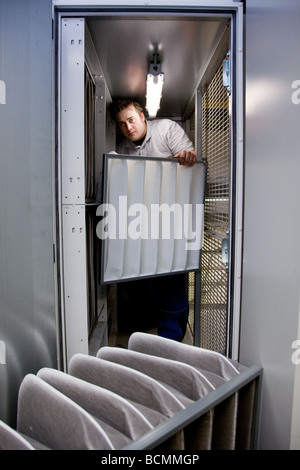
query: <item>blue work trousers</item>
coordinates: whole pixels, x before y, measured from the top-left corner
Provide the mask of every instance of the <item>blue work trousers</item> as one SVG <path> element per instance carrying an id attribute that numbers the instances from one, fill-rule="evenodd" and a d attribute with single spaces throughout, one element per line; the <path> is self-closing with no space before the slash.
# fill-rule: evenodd
<path id="1" fill-rule="evenodd" d="M 183 273 L 171 275 L 155 277 L 128 282 L 126 288 L 127 292 L 132 299 L 134 299 L 135 309 L 139 311 L 139 315 L 152 315 L 157 318 L 158 335 L 178 341 L 182 340 L 186 330 L 189 312 L 189 308 L 186 290 L 186 275 Z"/>

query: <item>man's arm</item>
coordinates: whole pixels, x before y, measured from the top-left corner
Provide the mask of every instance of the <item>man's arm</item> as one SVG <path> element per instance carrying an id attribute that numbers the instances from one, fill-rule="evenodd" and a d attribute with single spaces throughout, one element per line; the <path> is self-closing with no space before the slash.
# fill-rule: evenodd
<path id="1" fill-rule="evenodd" d="M 190 166 L 194 165 L 196 158 L 196 153 L 192 142 L 182 127 L 175 121 L 166 120 L 161 122 L 168 122 L 167 140 L 167 144 L 170 150 L 173 157 L 178 159 L 180 164 Z"/>

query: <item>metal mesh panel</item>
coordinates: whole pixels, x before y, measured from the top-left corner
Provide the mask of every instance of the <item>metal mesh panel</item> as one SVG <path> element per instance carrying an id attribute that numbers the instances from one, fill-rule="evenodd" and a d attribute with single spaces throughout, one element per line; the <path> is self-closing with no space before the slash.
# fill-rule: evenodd
<path id="1" fill-rule="evenodd" d="M 222 262 L 221 254 L 222 238 L 226 236 L 229 224 L 230 169 L 229 114 L 229 101 L 226 88 L 223 86 L 222 65 L 217 71 L 202 98 L 202 158 L 207 164 L 207 173 L 204 222 L 204 242 L 202 251 L 201 272 L 202 270 L 201 281 L 202 285 L 201 302 L 200 335 L 200 346 L 209 349 L 224 352 L 226 348 L 227 324 L 227 300 L 228 274 L 226 268 Z"/>
<path id="2" fill-rule="evenodd" d="M 195 297 L 195 272 L 191 272 L 187 274 L 187 291 L 189 306 L 189 311 L 188 326 L 192 336 L 194 329 L 194 317 L 195 311 L 194 307 Z M 195 109 L 191 115 L 190 114 L 189 120 L 189 124 L 188 135 L 196 149 L 196 122 Z"/>
<path id="3" fill-rule="evenodd" d="M 189 310 L 188 326 L 189 326 L 191 332 L 195 331 L 194 330 L 195 308 L 194 309 L 195 301 L 195 274 L 194 272 L 190 272 L 189 274 L 188 272 L 187 294 L 188 294 Z"/>

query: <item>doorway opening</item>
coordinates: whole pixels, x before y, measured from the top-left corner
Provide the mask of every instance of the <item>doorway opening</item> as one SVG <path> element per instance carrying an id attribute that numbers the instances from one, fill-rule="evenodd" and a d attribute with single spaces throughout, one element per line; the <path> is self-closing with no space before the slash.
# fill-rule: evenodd
<path id="1" fill-rule="evenodd" d="M 58 2 L 55 11 L 57 66 L 56 73 L 57 95 L 57 149 L 55 170 L 57 210 L 57 234 L 58 274 L 60 298 L 62 355 L 65 369 L 73 354 L 78 352 L 91 353 L 102 345 L 114 342 L 118 334 L 117 307 L 118 285 L 100 285 L 101 259 L 100 242 L 96 235 L 96 210 L 102 199 L 103 154 L 116 150 L 117 129 L 109 113 L 110 103 L 117 97 L 133 97 L 145 104 L 146 75 L 154 47 L 159 48 L 162 67 L 165 74 L 165 82 L 161 106 L 156 118 L 169 118 L 175 120 L 183 127 L 194 143 L 198 159 L 205 161 L 207 166 L 204 226 L 204 242 L 201 254 L 201 270 L 187 274 L 187 286 L 190 306 L 189 337 L 192 344 L 221 352 L 232 358 L 238 358 L 242 230 L 243 143 L 242 6 L 236 2 L 229 2 L 227 7 L 206 8 L 168 7 L 157 9 L 153 7 L 145 8 L 81 7 L 72 11 Z"/>

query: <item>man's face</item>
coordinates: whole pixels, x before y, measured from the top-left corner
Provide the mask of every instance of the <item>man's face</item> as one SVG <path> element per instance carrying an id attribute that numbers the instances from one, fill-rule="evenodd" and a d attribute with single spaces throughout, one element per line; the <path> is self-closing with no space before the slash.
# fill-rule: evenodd
<path id="1" fill-rule="evenodd" d="M 132 106 L 130 106 L 124 110 L 117 113 L 116 118 L 118 124 L 122 132 L 126 138 L 133 142 L 137 141 L 141 139 L 145 136 L 147 129 L 146 121 L 144 113 L 140 113 Z"/>

